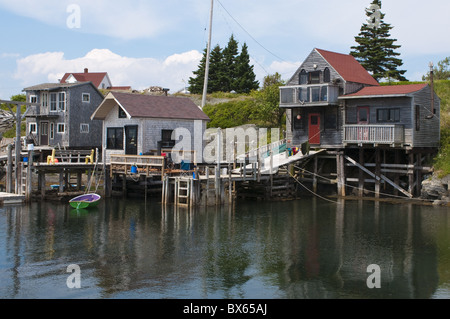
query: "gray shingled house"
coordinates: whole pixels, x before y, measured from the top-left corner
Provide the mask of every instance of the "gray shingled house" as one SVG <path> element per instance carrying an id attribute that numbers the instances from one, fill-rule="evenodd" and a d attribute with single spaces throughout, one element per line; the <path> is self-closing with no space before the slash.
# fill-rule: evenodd
<path id="1" fill-rule="evenodd" d="M 103 100 L 103 96 L 99 90 L 90 82 L 80 82 L 76 83 L 45 83 L 25 88 L 26 96 L 28 102 L 41 104 L 31 108 L 26 115 L 26 119 L 27 135 L 34 135 L 36 145 L 72 149 L 88 149 L 101 147 L 101 137 L 102 121 L 91 120 L 90 116 L 93 112 Z"/>
<path id="2" fill-rule="evenodd" d="M 206 128 L 206 124 L 210 119 L 197 105 L 188 98 L 167 96 L 161 96 L 116 92 L 110 92 L 92 115 L 91 120 L 103 120 L 103 137 L 102 141 L 103 157 L 107 163 L 111 154 L 132 155 L 156 153 L 162 149 L 171 149 L 177 144 L 172 134 L 176 128 L 180 128 L 189 133 L 192 140 L 188 142 L 192 151 L 195 147 L 194 136 L 199 141 L 203 150 L 203 135 Z"/>

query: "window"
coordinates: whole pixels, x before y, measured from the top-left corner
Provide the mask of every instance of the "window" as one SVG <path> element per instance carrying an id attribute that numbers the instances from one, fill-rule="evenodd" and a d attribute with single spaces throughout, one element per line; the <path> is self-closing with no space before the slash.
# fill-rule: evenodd
<path id="1" fill-rule="evenodd" d="M 55 127 L 54 123 L 50 123 L 50 139 L 54 139 L 54 134 L 55 132 L 54 125 Z"/>
<path id="2" fill-rule="evenodd" d="M 30 103 L 37 103 L 37 96 L 35 95 L 30 95 Z"/>
<path id="3" fill-rule="evenodd" d="M 293 128 L 297 130 L 304 129 L 304 118 L 303 113 L 301 109 L 293 109 L 292 112 L 293 119 L 292 120 Z"/>
<path id="4" fill-rule="evenodd" d="M 60 92 L 58 95 L 58 107 L 59 111 L 66 111 L 66 93 L 64 92 Z"/>
<path id="5" fill-rule="evenodd" d="M 41 97 L 42 101 L 42 107 L 47 108 L 48 106 L 48 93 L 44 92 L 43 92 Z"/>
<path id="6" fill-rule="evenodd" d="M 293 102 L 294 90 L 295 89 L 289 88 L 285 88 L 281 89 L 281 103 L 291 103 Z"/>
<path id="7" fill-rule="evenodd" d="M 318 102 L 320 97 L 320 87 L 313 87 L 312 86 L 311 91 L 312 102 Z"/>
<path id="8" fill-rule="evenodd" d="M 123 149 L 123 128 L 107 128 L 107 149 Z"/>
<path id="9" fill-rule="evenodd" d="M 314 71 L 309 73 L 309 83 L 312 84 L 319 84 L 320 82 L 320 71 Z"/>
<path id="10" fill-rule="evenodd" d="M 50 96 L 50 111 L 57 111 L 57 94 L 55 93 L 51 93 Z"/>
<path id="11" fill-rule="evenodd" d="M 324 118 L 324 129 L 338 129 L 338 110 L 336 109 L 337 110 L 332 110 L 328 112 L 325 113 Z"/>
<path id="12" fill-rule="evenodd" d="M 172 141 L 172 136 L 173 130 L 171 130 L 163 129 L 161 132 L 161 138 L 162 144 L 161 142 L 161 147 L 172 147 L 175 145 L 175 141 L 173 139 Z"/>
<path id="13" fill-rule="evenodd" d="M 303 69 L 302 69 L 299 75 L 299 83 L 300 85 L 307 84 L 308 80 L 308 76 L 305 70 Z"/>
<path id="14" fill-rule="evenodd" d="M 63 123 L 58 123 L 57 126 L 57 133 L 63 134 L 64 132 L 65 134 L 65 124 Z"/>
<path id="15" fill-rule="evenodd" d="M 377 122 L 399 122 L 400 120 L 400 109 L 398 108 L 395 108 L 391 109 L 378 109 L 377 112 Z"/>
<path id="16" fill-rule="evenodd" d="M 119 108 L 118 113 L 118 117 L 121 118 L 127 118 L 127 116 L 124 110 L 120 107 Z"/>
<path id="17" fill-rule="evenodd" d="M 416 131 L 419 131 L 420 129 L 420 105 L 415 105 L 415 127 Z"/>
<path id="18" fill-rule="evenodd" d="M 89 133 L 89 124 L 83 123 L 81 123 L 80 126 L 80 133 Z"/>
<path id="19" fill-rule="evenodd" d="M 90 101 L 90 94 L 88 93 L 82 93 L 82 102 L 89 103 Z"/>
<path id="20" fill-rule="evenodd" d="M 38 133 L 37 132 L 37 124 L 35 123 L 29 123 L 29 128 L 28 132 L 34 134 Z"/>
<path id="21" fill-rule="evenodd" d="M 330 75 L 330 71 L 328 67 L 327 66 L 324 70 L 323 78 L 323 82 L 325 83 L 329 83 L 331 80 Z"/>
<path id="22" fill-rule="evenodd" d="M 310 100 L 310 92 L 309 88 L 299 88 L 298 91 L 298 98 L 300 102 L 309 102 Z"/>
<path id="23" fill-rule="evenodd" d="M 328 96 L 328 87 L 326 86 L 322 86 L 321 89 L 320 96 L 320 100 L 323 101 L 327 101 L 328 99 L 327 94 Z"/>
<path id="24" fill-rule="evenodd" d="M 358 107 L 357 111 L 358 113 L 358 124 L 368 124 L 369 122 L 369 108 L 367 107 Z"/>

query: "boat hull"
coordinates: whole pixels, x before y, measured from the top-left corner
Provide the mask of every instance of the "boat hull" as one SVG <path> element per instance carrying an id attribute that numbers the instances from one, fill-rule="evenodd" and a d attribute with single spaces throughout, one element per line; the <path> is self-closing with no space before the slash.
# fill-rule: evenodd
<path id="1" fill-rule="evenodd" d="M 84 209 L 97 206 L 101 197 L 100 195 L 92 193 L 93 194 L 86 194 L 78 196 L 74 198 L 69 201 L 70 206 L 76 209 Z"/>

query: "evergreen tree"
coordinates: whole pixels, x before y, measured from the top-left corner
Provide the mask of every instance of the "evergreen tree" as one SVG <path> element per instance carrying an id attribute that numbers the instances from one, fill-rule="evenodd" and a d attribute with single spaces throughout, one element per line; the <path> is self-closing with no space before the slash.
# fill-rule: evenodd
<path id="1" fill-rule="evenodd" d="M 222 50 L 218 44 L 211 50 L 209 68 L 207 93 L 220 92 L 229 92 L 234 91 L 238 93 L 249 93 L 251 90 L 258 89 L 259 84 L 253 71 L 253 66 L 250 65 L 250 59 L 247 46 L 244 42 L 241 53 L 238 52 L 238 43 L 232 34 L 226 47 Z M 193 72 L 194 76 L 189 78 L 189 89 L 192 94 L 202 94 L 205 74 L 207 49 L 205 49 L 197 70 Z"/>
<path id="2" fill-rule="evenodd" d="M 238 50 L 238 43 L 232 34 L 227 45 L 223 51 L 223 67 L 226 71 L 222 80 L 222 91 L 226 92 L 230 92 L 235 89 L 236 75 L 236 60 L 239 53 Z"/>
<path id="3" fill-rule="evenodd" d="M 236 58 L 236 74 L 235 91 L 238 93 L 248 93 L 259 88 L 259 82 L 255 80 L 256 76 L 253 70 L 253 66 L 250 63 L 250 57 L 248 53 L 248 48 L 245 42 L 242 47 L 240 55 Z"/>
<path id="4" fill-rule="evenodd" d="M 194 94 L 202 94 L 205 74 L 206 60 L 207 50 L 205 47 L 203 54 L 203 56 L 196 71 L 193 71 L 194 77 L 190 77 L 188 81 L 189 85 L 189 91 Z"/>
<path id="5" fill-rule="evenodd" d="M 394 51 L 402 46 L 395 45 L 396 39 L 390 39 L 389 32 L 393 27 L 383 21 L 385 15 L 380 11 L 381 7 L 381 0 L 373 0 L 369 9 L 366 9 L 366 15 L 370 18 L 362 26 L 359 35 L 355 37 L 355 41 L 360 45 L 352 46 L 350 54 L 356 58 L 367 71 L 371 72 L 373 77 L 378 81 L 383 78 L 394 79 L 401 81 L 408 81 L 403 75 L 406 71 L 397 69 L 403 64 L 401 59 L 397 58 L 400 54 Z"/>

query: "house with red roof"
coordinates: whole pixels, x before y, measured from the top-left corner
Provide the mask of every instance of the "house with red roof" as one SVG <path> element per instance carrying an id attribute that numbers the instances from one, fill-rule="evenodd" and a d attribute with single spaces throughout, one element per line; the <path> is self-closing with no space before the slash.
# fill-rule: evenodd
<path id="1" fill-rule="evenodd" d="M 89 72 L 88 68 L 84 68 L 84 72 L 78 73 L 65 73 L 63 77 L 61 78 L 60 83 L 67 83 L 88 82 L 92 82 L 94 86 L 99 89 L 119 91 L 127 91 L 131 90 L 131 86 L 113 86 L 107 72 Z"/>
<path id="2" fill-rule="evenodd" d="M 440 100 L 427 83 L 420 84 L 381 86 L 361 65 L 353 56 L 315 48 L 305 60 L 284 87 L 280 87 L 280 107 L 286 108 L 286 137 L 290 146 L 297 146 L 305 142 L 320 148 L 337 149 L 348 146 L 372 146 L 383 145 L 402 148 L 427 147 L 438 148 L 440 139 L 439 120 Z"/>
<path id="3" fill-rule="evenodd" d="M 356 191 L 361 197 L 368 190 L 373 191 L 378 197 L 382 186 L 386 193 L 391 186 L 394 194 L 401 193 L 409 197 L 420 195 L 422 180 L 430 171 L 424 161 L 437 152 L 440 142 L 440 100 L 433 88 L 433 82 L 407 85 L 381 85 L 357 62 L 353 56 L 314 48 L 284 87 L 280 87 L 280 108 L 286 109 L 286 141 L 289 148 L 299 147 L 304 152 L 310 148 L 324 149 L 323 155 L 316 156 L 309 170 L 322 175 L 321 168 L 327 167 L 329 171 L 329 178 L 336 181 L 339 195 L 345 196 L 346 189 Z M 331 158 L 335 158 L 335 165 L 325 162 Z M 312 175 L 313 184 L 317 185 L 317 175 Z M 347 187 L 353 183 L 357 184 L 352 188 Z"/>
<path id="4" fill-rule="evenodd" d="M 199 149 L 198 162 L 201 162 L 201 152 L 203 148 L 203 136 L 209 118 L 190 98 L 118 92 L 110 92 L 90 117 L 93 121 L 98 120 L 103 121 L 102 141 L 103 157 L 107 163 L 111 154 L 126 155 L 151 154 L 156 155 L 165 150 L 169 151 L 173 149 L 179 139 L 184 151 Z M 184 137 L 179 138 L 178 132 Z M 200 146 L 196 145 L 200 140 Z"/>

